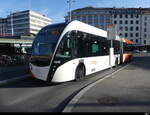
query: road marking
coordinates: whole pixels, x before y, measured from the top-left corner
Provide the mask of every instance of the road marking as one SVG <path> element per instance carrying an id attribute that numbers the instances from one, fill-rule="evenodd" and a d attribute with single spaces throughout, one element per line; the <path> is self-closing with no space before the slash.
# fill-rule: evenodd
<path id="1" fill-rule="evenodd" d="M 131 64 L 130 62 L 129 64 L 128 64 L 123 67 L 122 67 L 119 69 L 110 74 L 105 76 L 106 77 L 100 78 L 100 79 L 95 81 L 95 82 L 90 84 L 84 88 L 78 93 L 77 92 L 77 96 L 76 94 L 71 101 L 67 104 L 62 112 L 71 112 L 74 107 L 80 98 L 91 88 L 97 84 L 105 80 L 106 79 L 112 77 L 110 78 L 114 78 L 113 75 L 122 70 Z"/>

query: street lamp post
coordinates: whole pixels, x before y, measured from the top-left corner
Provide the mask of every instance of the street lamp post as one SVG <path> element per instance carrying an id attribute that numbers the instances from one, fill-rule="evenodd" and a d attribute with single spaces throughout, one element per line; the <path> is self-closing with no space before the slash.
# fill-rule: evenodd
<path id="1" fill-rule="evenodd" d="M 14 32 L 13 25 L 13 13 L 10 13 L 11 19 L 11 30 L 12 36 L 14 36 Z"/>
<path id="2" fill-rule="evenodd" d="M 2 35 L 2 22 L 0 25 L 0 38 Z"/>
<path id="3" fill-rule="evenodd" d="M 75 2 L 75 0 L 71 1 L 73 0 L 68 0 L 67 2 L 69 5 L 69 19 L 70 23 L 72 19 L 71 8 L 72 2 Z"/>
<path id="4" fill-rule="evenodd" d="M 28 0 L 28 5 L 30 11 L 31 9 L 31 0 Z"/>

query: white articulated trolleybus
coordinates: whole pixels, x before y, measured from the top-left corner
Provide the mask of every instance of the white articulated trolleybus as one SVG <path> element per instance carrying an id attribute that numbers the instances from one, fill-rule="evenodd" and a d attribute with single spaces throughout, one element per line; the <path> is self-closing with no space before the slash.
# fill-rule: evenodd
<path id="1" fill-rule="evenodd" d="M 53 82 L 64 82 L 74 80 L 79 80 L 80 78 L 93 73 L 106 69 L 121 63 L 123 59 L 120 52 L 120 41 L 118 40 L 113 40 L 114 52 L 113 57 L 113 63 L 110 67 L 110 57 L 109 53 L 110 45 L 110 40 L 107 40 L 107 32 L 103 30 L 78 21 L 73 21 L 69 23 L 64 23 L 49 25 L 40 30 L 32 45 L 32 57 L 31 55 L 29 66 L 30 64 L 30 74 L 34 77 L 41 80 Z"/>

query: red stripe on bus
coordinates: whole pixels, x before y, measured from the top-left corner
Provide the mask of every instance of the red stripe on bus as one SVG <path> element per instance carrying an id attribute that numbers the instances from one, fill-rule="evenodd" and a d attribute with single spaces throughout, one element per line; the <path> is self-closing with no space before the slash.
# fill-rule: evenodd
<path id="1" fill-rule="evenodd" d="M 29 73 L 31 77 L 35 78 L 34 74 L 30 71 L 29 72 Z"/>

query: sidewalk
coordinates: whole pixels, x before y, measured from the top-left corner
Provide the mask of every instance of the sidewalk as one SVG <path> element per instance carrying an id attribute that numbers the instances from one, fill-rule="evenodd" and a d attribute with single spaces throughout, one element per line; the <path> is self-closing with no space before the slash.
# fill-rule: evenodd
<path id="1" fill-rule="evenodd" d="M 77 94 L 70 102 L 65 108 L 63 112 L 150 112 L 150 61 L 150 57 L 137 57 L 131 64 L 126 66 L 121 70 L 111 76 L 106 76 L 107 78 L 103 80 L 99 81 L 96 82 L 98 83 L 93 84 L 87 88 L 87 87 Z"/>
<path id="2" fill-rule="evenodd" d="M 0 83 L 6 83 L 6 82 L 14 80 L 19 79 L 25 76 L 26 75 L 27 76 L 29 72 L 29 68 L 28 65 L 20 65 L 18 66 L 14 66 L 4 67 L 0 67 Z"/>

